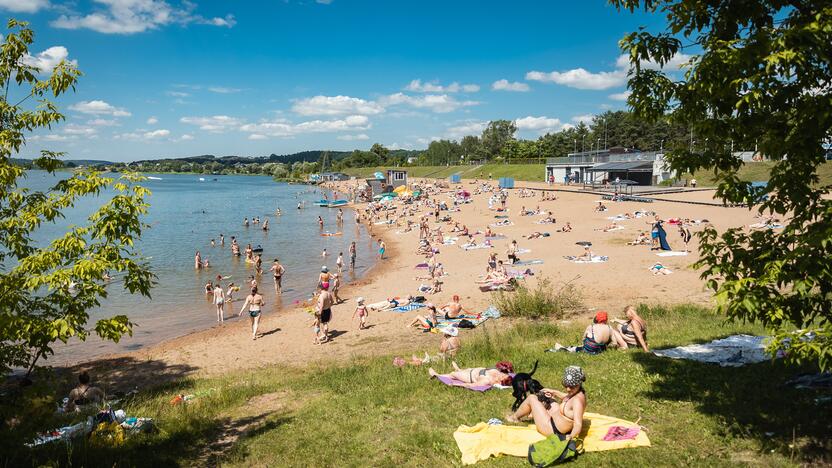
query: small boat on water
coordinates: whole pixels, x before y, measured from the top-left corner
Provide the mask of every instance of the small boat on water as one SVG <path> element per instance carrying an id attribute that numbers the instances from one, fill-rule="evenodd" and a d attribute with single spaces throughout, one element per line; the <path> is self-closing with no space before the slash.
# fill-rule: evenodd
<path id="1" fill-rule="evenodd" d="M 151 176 L 147 176 L 147 179 L 154 180 L 163 180 L 162 178 L 158 177 Z"/>
<path id="2" fill-rule="evenodd" d="M 205 178 L 201 177 L 200 176 L 199 181 L 200 181 L 204 182 L 205 180 Z"/>
<path id="3" fill-rule="evenodd" d="M 330 208 L 345 206 L 349 204 L 349 200 L 345 200 L 341 199 L 343 200 L 335 200 L 324 206 L 326 206 Z"/>
<path id="4" fill-rule="evenodd" d="M 325 207 L 329 205 L 330 201 L 328 200 L 319 200 L 312 203 L 320 207 Z"/>

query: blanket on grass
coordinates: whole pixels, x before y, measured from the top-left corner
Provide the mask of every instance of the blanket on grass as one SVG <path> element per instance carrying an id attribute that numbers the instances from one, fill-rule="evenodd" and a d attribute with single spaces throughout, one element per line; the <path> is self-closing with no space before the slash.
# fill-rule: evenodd
<path id="1" fill-rule="evenodd" d="M 485 460 L 492 456 L 508 455 L 527 458 L 529 445 L 544 440 L 544 436 L 537 432 L 534 425 L 523 426 L 491 425 L 482 422 L 472 426 L 461 425 L 453 434 L 462 455 L 462 464 L 473 464 L 478 461 Z M 645 432 L 640 430 L 634 439 L 605 441 L 611 427 L 617 426 L 635 430 L 639 428 L 635 423 L 612 417 L 586 412 L 584 416 L 583 425 L 584 429 L 580 436 L 583 441 L 583 447 L 586 452 L 591 452 L 652 446 Z"/>
<path id="2" fill-rule="evenodd" d="M 709 363 L 715 363 L 725 367 L 738 367 L 747 364 L 763 362 L 772 359 L 765 349 L 767 337 L 761 336 L 739 335 L 733 335 L 728 337 L 702 344 L 693 344 L 674 348 L 655 350 L 654 355 L 676 359 L 685 359 Z"/>

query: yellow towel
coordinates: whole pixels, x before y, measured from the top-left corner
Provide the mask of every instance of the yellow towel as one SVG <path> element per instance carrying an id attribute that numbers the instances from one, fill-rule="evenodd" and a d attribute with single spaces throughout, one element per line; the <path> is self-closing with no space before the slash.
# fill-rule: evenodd
<path id="1" fill-rule="evenodd" d="M 462 464 L 473 464 L 480 460 L 484 460 L 492 456 L 509 455 L 521 457 L 527 457 L 529 445 L 546 438 L 538 433 L 534 425 L 522 426 L 490 425 L 481 422 L 474 426 L 460 426 L 454 433 L 454 437 L 462 454 Z M 611 426 L 635 427 L 635 423 L 611 417 L 593 413 L 584 413 L 584 429 L 580 436 L 583 441 L 583 449 L 588 452 L 650 446 L 650 442 L 645 432 L 641 430 L 635 439 L 619 441 L 603 441 Z"/>

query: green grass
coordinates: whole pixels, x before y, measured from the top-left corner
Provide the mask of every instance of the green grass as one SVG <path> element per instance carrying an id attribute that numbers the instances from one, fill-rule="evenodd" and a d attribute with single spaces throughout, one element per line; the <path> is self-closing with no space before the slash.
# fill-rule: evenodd
<path id="1" fill-rule="evenodd" d="M 293 369 L 278 366 L 237 372 L 214 378 L 185 380 L 147 391 L 127 407 L 128 413 L 157 419 L 160 433 L 130 438 L 121 449 L 94 449 L 79 441 L 69 450 L 61 443 L 33 452 L 21 451 L 6 455 L 4 466 L 47 464 L 121 466 L 223 465 L 228 466 L 457 466 L 461 459 L 451 433 L 459 426 L 504 416 L 513 400 L 508 391 L 492 391 L 482 394 L 446 387 L 428 379 L 426 367 L 394 368 L 391 356 L 357 358 L 345 364 Z M 636 421 L 648 428 L 653 447 L 585 454 L 573 466 L 697 466 L 734 465 L 786 466 L 823 461 L 819 456 L 829 456 L 831 427 L 827 409 L 814 403 L 815 393 L 783 386 L 784 381 L 801 370 L 778 361 L 737 368 L 726 368 L 686 361 L 676 361 L 634 351 L 611 351 L 598 356 L 542 352 L 556 341 L 566 344 L 577 343 L 586 322 L 562 326 L 544 323 L 519 322 L 510 327 L 504 319 L 486 323 L 481 329 L 463 334 L 463 347 L 456 361 L 462 366 L 489 366 L 499 360 L 512 360 L 518 370 L 528 369 L 539 358 L 540 367 L 536 376 L 544 385 L 557 387 L 563 367 L 574 363 L 583 367 L 587 375 L 588 410 Z M 657 348 L 706 341 L 738 332 L 761 333 L 759 327 L 724 323 L 702 308 L 690 306 L 641 308 L 650 328 L 650 345 Z M 204 455 L 217 438 L 246 426 L 249 430 L 231 447 L 215 447 L 214 455 Z M 168 403 L 173 394 L 211 391 L 187 406 L 173 407 Z M 481 462 L 480 466 L 527 466 L 526 459 L 507 457 Z M 449 370 L 450 363 L 437 363 L 437 371 Z M 429 341 L 431 349 L 438 345 L 438 338 Z"/>
<path id="2" fill-rule="evenodd" d="M 771 169 L 774 165 L 774 162 L 768 161 L 762 162 L 750 162 L 743 165 L 740 169 L 738 175 L 740 179 L 751 182 L 760 181 L 768 181 Z M 817 172 L 821 185 L 827 185 L 832 184 L 832 163 L 826 162 L 818 167 Z M 712 171 L 701 170 L 694 173 L 699 186 L 716 186 L 715 176 Z M 685 178 L 691 178 L 688 173 Z"/>
<path id="3" fill-rule="evenodd" d="M 562 319 L 569 313 L 574 313 L 583 307 L 582 297 L 578 289 L 572 283 L 560 284 L 555 287 L 549 278 L 541 278 L 533 289 L 522 283 L 518 284 L 513 292 L 498 291 L 494 297 L 494 303 L 503 316 L 536 319 L 544 318 L 553 319 Z"/>

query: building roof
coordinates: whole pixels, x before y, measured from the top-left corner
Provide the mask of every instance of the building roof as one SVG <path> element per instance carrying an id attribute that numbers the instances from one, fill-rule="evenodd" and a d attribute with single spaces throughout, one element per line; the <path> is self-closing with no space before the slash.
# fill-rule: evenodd
<path id="1" fill-rule="evenodd" d="M 625 162 L 617 162 L 605 163 L 588 169 L 589 172 L 600 172 L 619 171 L 642 172 L 652 172 L 653 166 L 653 161 L 627 161 Z"/>

